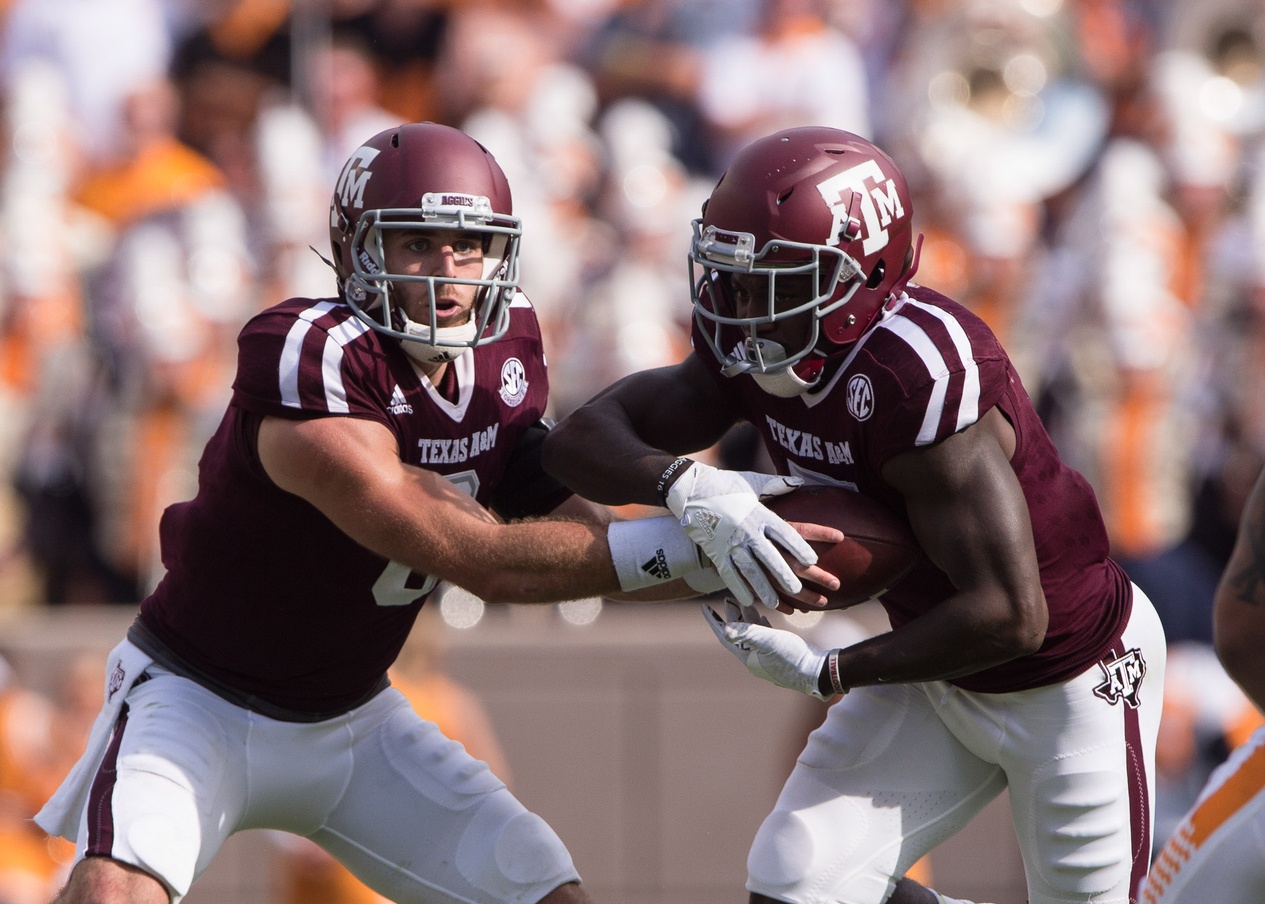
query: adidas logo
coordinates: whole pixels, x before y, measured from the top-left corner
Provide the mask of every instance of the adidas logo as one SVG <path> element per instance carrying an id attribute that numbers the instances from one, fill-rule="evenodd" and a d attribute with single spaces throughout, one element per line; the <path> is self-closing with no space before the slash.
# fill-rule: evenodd
<path id="1" fill-rule="evenodd" d="M 641 565 L 641 570 L 649 576 L 658 580 L 663 581 L 670 580 L 673 576 L 666 560 L 666 557 L 662 549 L 659 549 L 654 556 Z"/>
<path id="2" fill-rule="evenodd" d="M 394 415 L 409 414 L 413 413 L 412 405 L 407 402 L 401 389 L 397 384 L 394 388 L 389 406 L 389 411 Z"/>
<path id="3" fill-rule="evenodd" d="M 693 513 L 692 519 L 695 525 L 701 529 L 711 540 L 715 538 L 716 528 L 720 522 L 721 518 L 717 513 L 704 510 L 700 510 Z"/>

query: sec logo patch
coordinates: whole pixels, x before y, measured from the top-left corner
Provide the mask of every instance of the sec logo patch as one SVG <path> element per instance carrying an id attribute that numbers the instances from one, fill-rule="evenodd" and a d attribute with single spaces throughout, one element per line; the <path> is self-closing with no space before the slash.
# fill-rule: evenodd
<path id="1" fill-rule="evenodd" d="M 499 390 L 500 396 L 505 404 L 511 407 L 517 407 L 525 400 L 528 386 L 524 366 L 518 358 L 512 357 L 504 362 L 501 369 L 501 385 Z"/>
<path id="2" fill-rule="evenodd" d="M 874 392 L 870 379 L 865 374 L 857 374 L 850 378 L 846 386 L 847 406 L 849 413 L 859 421 L 865 421 L 871 416 L 874 410 Z"/>

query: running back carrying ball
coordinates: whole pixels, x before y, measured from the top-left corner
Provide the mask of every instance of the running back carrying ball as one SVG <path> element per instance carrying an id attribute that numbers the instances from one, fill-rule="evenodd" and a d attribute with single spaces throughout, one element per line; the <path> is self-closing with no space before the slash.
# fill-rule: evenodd
<path id="1" fill-rule="evenodd" d="M 828 598 L 826 609 L 842 609 L 870 600 L 894 586 L 914 565 L 922 553 L 909 527 L 876 500 L 840 487 L 808 485 L 781 496 L 763 499 L 765 506 L 787 521 L 816 523 L 838 528 L 846 538 L 837 544 L 811 543 L 819 557 L 817 565 L 839 577 L 841 587 L 833 592 L 807 582 Z M 799 609 L 807 609 L 801 602 L 781 593 L 782 600 Z"/>

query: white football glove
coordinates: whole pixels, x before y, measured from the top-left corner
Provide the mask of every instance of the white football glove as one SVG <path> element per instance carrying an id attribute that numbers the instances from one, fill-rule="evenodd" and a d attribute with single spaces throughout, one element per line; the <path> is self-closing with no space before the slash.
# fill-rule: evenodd
<path id="1" fill-rule="evenodd" d="M 822 651 L 794 632 L 772 628 L 767 620 L 752 606 L 740 607 L 731 600 L 725 599 L 726 614 L 724 618 L 707 604 L 701 604 L 700 609 L 716 636 L 755 676 L 779 686 L 798 691 L 823 701 L 831 699 L 833 695 L 823 695 L 819 688 L 819 681 L 832 651 Z"/>
<path id="2" fill-rule="evenodd" d="M 800 593 L 802 583 L 780 552 L 776 542 L 805 566 L 815 564 L 818 558 L 807 542 L 786 522 L 760 504 L 759 495 L 783 495 L 803 483 L 800 478 L 745 471 L 720 470 L 695 461 L 672 484 L 666 496 L 666 503 L 688 535 L 706 554 L 729 590 L 745 605 L 751 605 L 757 598 L 772 609 L 778 607 L 778 596 L 765 571 L 772 575 L 788 594 Z"/>

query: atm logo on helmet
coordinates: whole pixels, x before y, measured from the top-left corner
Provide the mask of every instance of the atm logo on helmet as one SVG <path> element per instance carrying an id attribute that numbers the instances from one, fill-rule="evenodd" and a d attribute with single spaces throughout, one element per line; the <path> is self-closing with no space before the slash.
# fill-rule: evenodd
<path id="1" fill-rule="evenodd" d="M 863 254 L 868 256 L 885 247 L 889 241 L 888 228 L 895 219 L 906 216 L 902 201 L 894 180 L 888 178 L 874 160 L 868 160 L 817 184 L 818 191 L 831 210 L 833 220 L 830 232 L 825 244 L 833 246 L 839 244 L 841 231 L 849 219 L 854 194 L 860 197 L 860 214 L 864 224 Z"/>
<path id="2" fill-rule="evenodd" d="M 345 165 L 337 183 L 336 190 L 342 206 L 363 207 L 363 198 L 365 189 L 372 174 L 368 167 L 380 151 L 363 145 L 351 156 Z"/>

